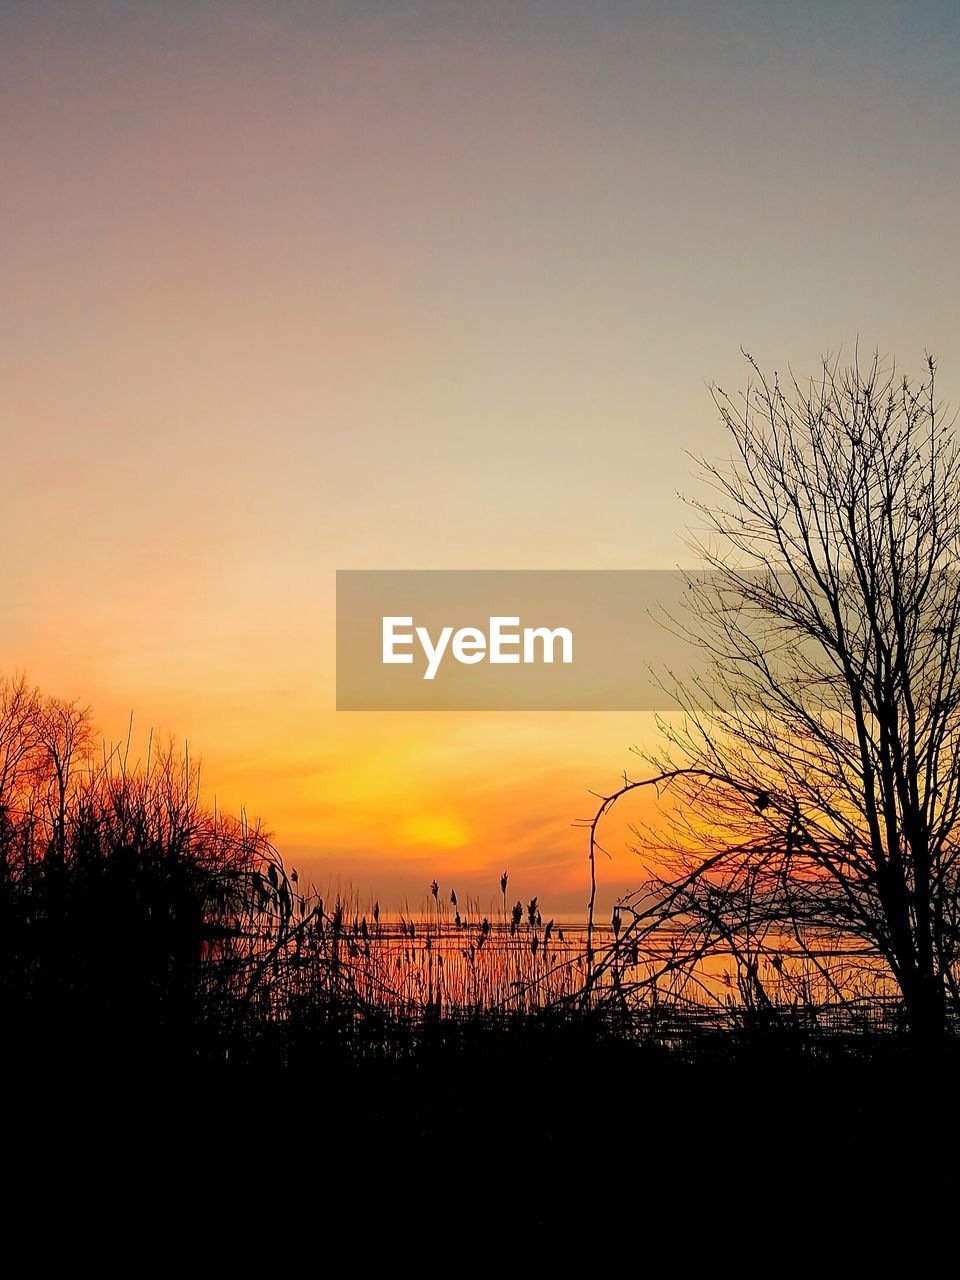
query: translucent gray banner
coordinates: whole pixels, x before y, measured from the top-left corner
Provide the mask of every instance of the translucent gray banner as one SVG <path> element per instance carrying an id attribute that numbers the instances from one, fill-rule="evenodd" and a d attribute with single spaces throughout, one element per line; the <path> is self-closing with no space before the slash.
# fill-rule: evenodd
<path id="1" fill-rule="evenodd" d="M 671 672 L 683 679 L 703 663 L 694 645 L 685 642 L 682 634 L 687 577 L 678 571 L 338 571 L 337 576 L 337 709 L 346 711 L 581 710 L 653 710 L 670 708 Z"/>

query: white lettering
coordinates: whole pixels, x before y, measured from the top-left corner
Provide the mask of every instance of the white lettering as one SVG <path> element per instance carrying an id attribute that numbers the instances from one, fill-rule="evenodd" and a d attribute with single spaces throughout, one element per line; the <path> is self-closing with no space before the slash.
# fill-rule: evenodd
<path id="1" fill-rule="evenodd" d="M 418 641 L 426 661 L 423 679 L 434 680 L 449 648 L 457 662 L 466 665 L 475 665 L 487 657 L 491 664 L 517 664 L 554 663 L 556 647 L 559 641 L 562 663 L 569 664 L 573 662 L 573 634 L 568 628 L 524 627 L 521 632 L 519 617 L 493 616 L 489 617 L 489 645 L 485 631 L 474 627 L 464 627 L 456 630 L 451 626 L 442 627 L 435 643 L 427 627 L 419 626 L 402 632 L 398 628 L 412 628 L 414 620 L 409 616 L 383 616 L 382 621 L 382 660 L 384 664 L 413 664 L 413 653 L 398 652 L 398 646 L 411 646 Z"/>
<path id="2" fill-rule="evenodd" d="M 464 664 L 472 665 L 483 660 L 486 650 L 486 638 L 483 632 L 473 628 L 461 628 L 455 635 L 453 645 L 453 653 L 456 660 Z"/>
<path id="3" fill-rule="evenodd" d="M 561 638 L 562 648 L 562 662 L 568 664 L 572 662 L 573 635 L 569 629 L 563 627 L 552 630 L 545 628 L 525 628 L 523 637 L 524 655 L 524 663 L 536 663 L 535 643 L 536 639 L 542 640 L 543 662 L 551 665 L 554 660 L 554 643 L 557 638 Z"/>
<path id="4" fill-rule="evenodd" d="M 503 644 L 514 645 L 519 645 L 521 636 L 517 633 L 504 633 L 501 627 L 508 626 L 519 627 L 520 617 L 504 617 L 496 616 L 490 618 L 490 662 L 498 664 L 518 664 L 520 660 L 520 654 L 503 653 L 502 648 Z"/>
<path id="5" fill-rule="evenodd" d="M 398 654 L 395 648 L 396 644 L 412 644 L 413 638 L 411 633 L 397 635 L 394 628 L 399 625 L 406 626 L 412 626 L 412 617 L 392 616 L 384 616 L 382 620 L 382 664 L 413 664 L 413 654 Z"/>
<path id="6" fill-rule="evenodd" d="M 423 627 L 417 627 L 416 632 L 429 663 L 423 679 L 432 680 L 435 676 L 453 631 L 453 627 L 446 627 L 442 628 L 437 644 L 433 647 L 428 631 Z"/>

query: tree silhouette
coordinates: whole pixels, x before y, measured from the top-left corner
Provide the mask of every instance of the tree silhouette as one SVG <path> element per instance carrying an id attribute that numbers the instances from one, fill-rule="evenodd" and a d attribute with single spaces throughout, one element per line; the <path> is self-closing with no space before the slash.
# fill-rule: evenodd
<path id="1" fill-rule="evenodd" d="M 293 896 L 281 861 L 259 827 L 206 807 L 201 801 L 199 768 L 186 753 L 151 742 L 144 762 L 130 759 L 130 745 L 96 751 L 89 712 L 75 702 L 44 696 L 21 679 L 0 681 L 0 1026 L 34 1062 L 66 1056 L 73 1062 L 185 1060 L 234 1035 L 235 1026 L 272 1007 L 261 980 L 287 945 L 293 929 Z"/>
<path id="2" fill-rule="evenodd" d="M 895 992 L 914 1036 L 926 1041 L 940 1037 L 958 998 L 960 809 L 960 464 L 955 435 L 936 399 L 933 359 L 918 382 L 902 377 L 875 357 L 866 367 L 827 361 L 814 381 L 767 379 L 748 355 L 751 381 L 742 397 L 714 388 L 714 398 L 732 445 L 729 462 L 699 462 L 712 498 L 690 502 L 700 527 L 692 542 L 710 572 L 690 576 L 686 617 L 676 620 L 708 657 L 708 670 L 676 690 L 681 715 L 661 719 L 664 747 L 646 759 L 653 773 L 607 797 L 591 826 L 591 854 L 595 856 L 598 822 L 623 793 L 654 784 L 670 801 L 661 825 L 638 833 L 650 875 L 643 889 L 620 904 L 629 922 L 595 971 L 642 988 L 669 980 L 705 984 L 712 960 L 732 961 L 741 1001 L 761 1010 L 820 994 L 839 1003 Z"/>

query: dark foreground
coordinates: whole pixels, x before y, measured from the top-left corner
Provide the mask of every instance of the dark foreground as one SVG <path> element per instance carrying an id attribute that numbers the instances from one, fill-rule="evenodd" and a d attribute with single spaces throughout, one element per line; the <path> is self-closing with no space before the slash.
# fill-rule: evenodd
<path id="1" fill-rule="evenodd" d="M 442 1249 L 462 1254 L 504 1248 L 516 1262 L 573 1239 L 586 1249 L 652 1249 L 666 1228 L 697 1234 L 713 1222 L 747 1243 L 761 1230 L 862 1232 L 870 1221 L 889 1233 L 912 1224 L 927 1238 L 946 1228 L 958 1188 L 957 1046 L 921 1055 L 894 1041 L 799 1043 L 769 1037 L 708 1039 L 679 1051 L 627 1040 L 587 1016 L 425 1027 L 393 1053 L 354 1053 L 326 1037 L 285 1048 L 283 1063 L 267 1049 L 244 1062 L 97 1061 L 89 1053 L 82 1068 L 63 1055 L 8 1084 L 10 1158 L 29 1183 L 67 1192 L 76 1211 L 88 1202 L 165 1246 L 182 1233 L 273 1240 L 284 1259 L 303 1250 Z"/>

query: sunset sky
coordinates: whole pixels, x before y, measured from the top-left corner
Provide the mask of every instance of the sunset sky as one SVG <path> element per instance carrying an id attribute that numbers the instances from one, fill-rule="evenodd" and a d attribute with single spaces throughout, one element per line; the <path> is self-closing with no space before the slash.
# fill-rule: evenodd
<path id="1" fill-rule="evenodd" d="M 0 476 L 3 518 L 0 670 L 89 703 L 107 736 L 122 736 L 132 709 L 139 743 L 151 726 L 191 741 L 220 804 L 262 815 L 288 860 L 323 888 L 340 880 L 391 904 L 419 902 L 431 879 L 490 898 L 505 867 L 518 897 L 538 893 L 551 913 L 578 910 L 587 893 L 584 833 L 571 827 L 651 739 L 651 717 L 636 713 L 337 713 L 334 709 L 334 572 L 339 568 L 667 568 L 690 563 L 678 490 L 691 491 L 689 452 L 718 454 L 725 446 L 706 384 L 742 382 L 741 344 L 767 367 L 809 372 L 826 350 L 878 347 L 917 372 L 926 348 L 940 356 L 943 396 L 960 405 L 957 218 L 960 194 L 960 9 L 950 3 L 202 3 L 4 3 L 0 5 L 3 200 L 0 204 Z M 638 867 L 614 830 L 604 894 L 634 883 Z"/>

